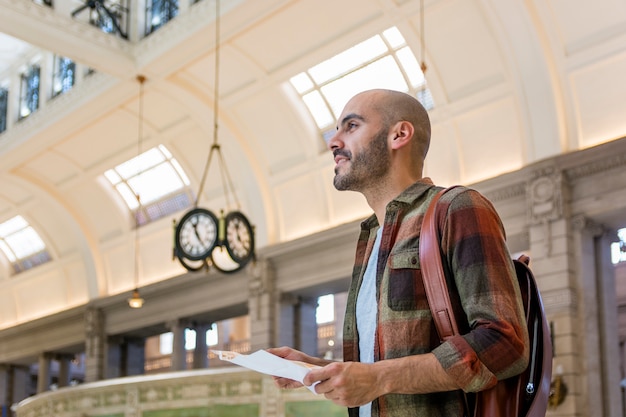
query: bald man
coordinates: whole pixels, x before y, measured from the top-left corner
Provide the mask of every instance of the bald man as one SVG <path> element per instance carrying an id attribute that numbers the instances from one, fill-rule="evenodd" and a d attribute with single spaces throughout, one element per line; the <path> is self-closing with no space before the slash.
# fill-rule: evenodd
<path id="1" fill-rule="evenodd" d="M 521 373 L 527 367 L 529 348 L 522 304 L 512 262 L 505 243 L 505 233 L 499 217 L 490 202 L 476 191 L 461 186 L 445 194 L 439 202 L 448 209 L 442 233 L 441 250 L 452 298 L 460 302 L 469 324 L 463 335 L 439 342 L 425 294 L 419 262 L 419 239 L 422 220 L 432 198 L 441 189 L 422 174 L 430 142 L 430 122 L 427 112 L 415 98 L 405 93 L 387 90 L 370 90 L 358 94 L 347 103 L 337 123 L 337 131 L 328 144 L 335 161 L 334 187 L 341 191 L 349 190 L 363 194 L 374 213 L 362 223 L 344 321 L 344 362 L 331 362 L 310 356 L 288 347 L 269 349 L 275 355 L 323 366 L 310 372 L 303 381 L 307 386 L 316 383 L 315 390 L 337 404 L 349 407 L 349 416 L 420 417 L 462 417 L 465 413 L 463 392 L 475 392 L 492 387 L 498 381 Z M 302 386 L 298 382 L 276 377 L 278 387 L 291 388 Z"/>

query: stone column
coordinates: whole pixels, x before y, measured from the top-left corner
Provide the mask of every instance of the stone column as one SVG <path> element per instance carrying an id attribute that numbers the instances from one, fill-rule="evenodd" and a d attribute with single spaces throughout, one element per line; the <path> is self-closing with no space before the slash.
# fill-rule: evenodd
<path id="1" fill-rule="evenodd" d="M 289 346 L 298 349 L 298 335 L 296 323 L 297 322 L 296 311 L 296 307 L 300 301 L 298 297 L 292 294 L 285 293 L 280 295 L 279 301 L 277 307 L 276 331 L 277 335 L 277 346 Z"/>
<path id="2" fill-rule="evenodd" d="M 581 382 L 586 401 L 580 401 L 581 414 L 593 417 L 621 417 L 623 409 L 620 386 L 620 370 L 615 361 L 620 361 L 617 308 L 615 276 L 610 259 L 610 236 L 602 226 L 581 215 L 573 218 L 574 251 L 578 256 L 577 268 L 581 299 L 578 321 L 582 335 L 580 361 L 577 365 L 586 372 Z"/>
<path id="3" fill-rule="evenodd" d="M 139 375 L 143 375 L 145 368 L 145 338 L 125 338 L 125 342 L 123 345 L 124 355 L 124 371 L 126 376 Z"/>
<path id="4" fill-rule="evenodd" d="M 595 245 L 598 268 L 598 278 L 601 290 L 600 304 L 602 308 L 601 316 L 602 324 L 601 328 L 603 344 L 602 364 L 605 371 L 604 385 L 606 389 L 604 394 L 608 396 L 608 409 L 604 416 L 617 417 L 624 417 L 624 408 L 622 403 L 621 374 L 619 367 L 614 363 L 620 359 L 619 338 L 619 331 L 618 304 L 616 290 L 615 269 L 611 261 L 611 253 L 610 249 L 615 233 L 611 233 L 603 227 L 603 233 L 595 239 Z"/>
<path id="5" fill-rule="evenodd" d="M 186 370 L 185 332 L 186 326 L 181 320 L 173 320 L 166 324 L 169 329 L 173 334 L 173 342 L 171 360 L 171 370 L 174 371 Z"/>
<path id="6" fill-rule="evenodd" d="M 32 395 L 31 388 L 32 384 L 31 379 L 30 368 L 26 366 L 18 366 L 12 365 L 12 395 L 9 399 L 11 404 L 17 403 L 28 397 Z"/>
<path id="7" fill-rule="evenodd" d="M 138 42 L 145 36 L 146 16 L 146 1 L 132 1 L 128 3 L 128 13 L 127 17 L 129 22 L 128 29 L 128 41 L 134 43 Z M 122 30 L 126 30 L 126 27 L 122 27 Z"/>
<path id="8" fill-rule="evenodd" d="M 38 365 L 37 394 L 44 392 L 48 390 L 51 384 L 51 377 L 50 373 L 51 361 L 52 356 L 49 352 L 44 352 L 39 355 Z"/>
<path id="9" fill-rule="evenodd" d="M 575 258 L 572 253 L 572 236 L 567 202 L 568 188 L 564 178 L 555 167 L 549 167 L 535 172 L 535 176 L 528 184 L 527 191 L 529 234 L 529 253 L 531 260 L 530 266 L 536 278 L 543 300 L 545 310 L 553 332 L 554 352 L 553 369 L 561 367 L 567 385 L 577 376 L 573 375 L 576 363 L 582 360 L 579 346 L 578 346 L 580 335 L 576 318 L 580 307 L 578 298 L 579 292 L 573 269 Z M 580 393 L 574 393 L 572 389 L 563 404 L 559 406 L 559 412 L 568 415 L 577 408 L 576 397 Z"/>
<path id="10" fill-rule="evenodd" d="M 70 385 L 71 377 L 71 361 L 74 359 L 73 355 L 60 354 L 56 356 L 59 366 L 58 380 L 57 384 L 59 388 L 66 387 Z"/>
<path id="11" fill-rule="evenodd" d="M 581 215 L 571 216 L 569 186 L 563 174 L 553 165 L 536 170 L 534 178 L 528 184 L 528 207 L 531 265 L 541 291 L 547 315 L 552 325 L 554 348 L 553 370 L 560 369 L 569 394 L 558 408 L 559 415 L 583 415 L 591 417 L 621 417 L 621 398 L 619 390 L 619 367 L 614 364 L 619 358 L 617 334 L 617 306 L 615 300 L 615 282 L 610 266 L 610 243 L 602 226 Z"/>
<path id="12" fill-rule="evenodd" d="M 192 369 L 204 369 L 209 366 L 208 355 L 208 348 L 207 344 L 206 335 L 207 331 L 212 327 L 204 323 L 196 323 L 192 326 L 196 332 L 196 344 L 195 348 L 193 352 L 193 362 Z"/>
<path id="13" fill-rule="evenodd" d="M 581 384 L 585 387 L 586 397 L 590 403 L 586 404 L 579 400 L 579 406 L 585 415 L 594 416 L 599 416 L 603 414 L 603 399 L 601 379 L 600 348 L 601 342 L 597 319 L 599 310 L 598 301 L 598 289 L 596 278 L 594 234 L 601 233 L 598 226 L 583 216 L 579 216 L 574 219 L 573 226 L 573 241 L 575 252 L 580 255 L 576 266 L 579 277 L 580 293 L 580 310 L 577 315 L 582 319 L 579 325 L 573 327 L 577 332 L 573 333 L 580 337 L 580 348 L 573 350 L 571 362 L 575 363 L 584 364 L 583 369 L 586 373 L 577 376 L 581 379 Z M 568 347 L 557 343 L 557 348 L 564 353 Z M 555 365 L 564 360 L 557 357 L 555 361 Z M 597 410 L 598 415 L 591 410 Z"/>
<path id="14" fill-rule="evenodd" d="M 301 298 L 296 306 L 296 322 L 295 320 L 297 340 L 296 339 L 297 349 L 312 356 L 318 356 L 318 345 L 316 313 L 317 309 L 317 298 Z"/>
<path id="15" fill-rule="evenodd" d="M 105 351 L 106 345 L 105 322 L 105 316 L 101 309 L 93 307 L 88 307 L 85 312 L 85 330 L 86 334 L 85 339 L 85 382 L 92 382 L 104 379 L 105 375 Z"/>
<path id="16" fill-rule="evenodd" d="M 316 311 L 317 307 L 317 299 L 298 296 L 291 294 L 281 294 L 280 300 L 277 306 L 277 344 L 280 346 L 286 345 L 302 351 L 313 356 L 318 356 Z"/>
<path id="17" fill-rule="evenodd" d="M 136 375 L 140 375 L 144 374 L 145 366 L 145 339 L 141 338 L 133 338 L 116 336 L 108 338 L 107 349 L 107 378 L 113 378 Z"/>
<path id="18" fill-rule="evenodd" d="M 0 365 L 0 410 L 6 409 L 11 405 L 12 401 L 12 369 L 10 365 Z M 1 416 L 1 410 L 0 413 Z"/>
<path id="19" fill-rule="evenodd" d="M 107 338 L 106 351 L 107 351 L 106 360 L 106 369 L 105 378 L 116 378 L 126 376 L 124 369 L 124 351 L 123 353 L 124 338 L 120 336 L 112 336 Z"/>
<path id="20" fill-rule="evenodd" d="M 275 272 L 269 260 L 265 259 L 259 259 L 251 269 L 251 275 L 249 283 L 249 297 L 250 333 L 250 344 L 252 352 L 274 346 L 276 345 L 276 332 L 277 326 L 276 321 L 275 288 Z"/>

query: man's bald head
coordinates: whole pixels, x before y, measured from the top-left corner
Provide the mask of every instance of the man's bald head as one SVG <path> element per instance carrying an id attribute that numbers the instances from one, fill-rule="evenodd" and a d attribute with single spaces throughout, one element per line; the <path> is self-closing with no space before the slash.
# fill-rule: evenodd
<path id="1" fill-rule="evenodd" d="M 389 128 L 394 124 L 400 121 L 406 121 L 412 124 L 415 130 L 413 139 L 415 143 L 413 145 L 414 155 L 423 160 L 426 156 L 430 143 L 431 129 L 430 120 L 427 112 L 418 100 L 410 95 L 399 91 L 379 89 L 365 91 L 356 95 L 354 98 L 365 98 L 381 116 L 384 126 Z"/>

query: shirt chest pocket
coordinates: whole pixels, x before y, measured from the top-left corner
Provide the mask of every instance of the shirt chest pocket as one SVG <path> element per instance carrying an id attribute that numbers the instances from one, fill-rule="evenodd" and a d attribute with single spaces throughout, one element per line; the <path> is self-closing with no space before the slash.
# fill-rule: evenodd
<path id="1" fill-rule="evenodd" d="M 387 295 L 389 308 L 395 311 L 404 311 L 428 309 L 428 304 L 426 299 L 422 275 L 420 267 L 419 255 L 417 250 L 406 251 L 390 254 L 389 264 L 388 287 Z"/>

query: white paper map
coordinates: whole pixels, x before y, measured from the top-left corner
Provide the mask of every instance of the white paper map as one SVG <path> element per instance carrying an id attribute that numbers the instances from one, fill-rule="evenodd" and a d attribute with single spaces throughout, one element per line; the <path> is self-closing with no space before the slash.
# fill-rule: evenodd
<path id="1" fill-rule="evenodd" d="M 264 350 L 260 350 L 248 355 L 241 354 L 231 351 L 211 350 L 222 360 L 227 361 L 252 370 L 269 375 L 287 378 L 303 383 L 303 379 L 311 369 L 319 368 L 319 366 L 309 364 L 304 362 L 288 360 L 272 354 Z M 314 384 L 306 388 L 315 393 Z"/>

